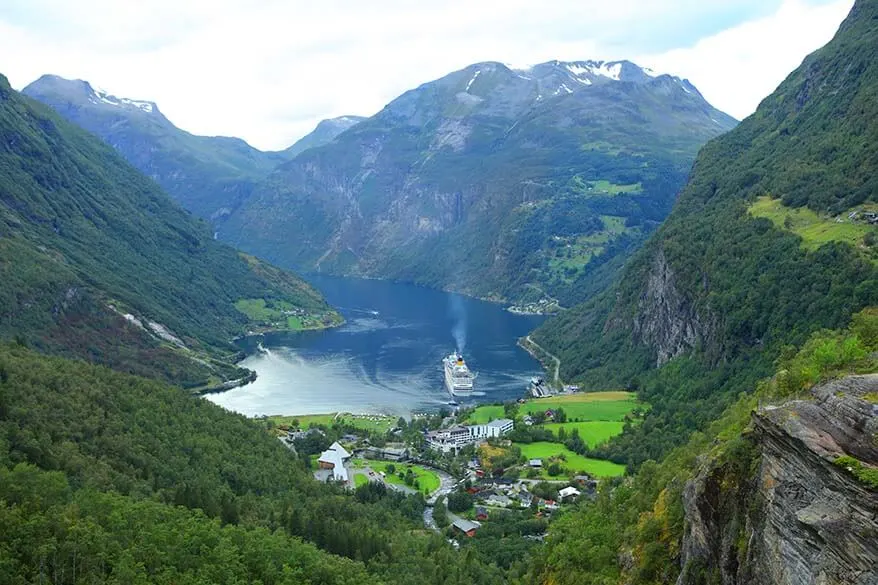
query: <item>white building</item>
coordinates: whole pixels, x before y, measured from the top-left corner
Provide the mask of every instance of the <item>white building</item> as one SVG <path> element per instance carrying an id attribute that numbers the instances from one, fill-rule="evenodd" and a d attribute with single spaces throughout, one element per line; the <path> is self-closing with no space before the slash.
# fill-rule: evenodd
<path id="1" fill-rule="evenodd" d="M 510 419 L 498 419 L 482 425 L 458 426 L 429 432 L 426 436 L 427 442 L 430 447 L 444 453 L 461 448 L 467 445 L 477 443 L 493 437 L 499 437 L 513 430 L 514 422 Z"/>
<path id="2" fill-rule="evenodd" d="M 571 487 L 565 487 L 559 491 L 559 496 L 561 500 L 565 500 L 569 498 L 575 498 L 579 496 L 581 492 L 575 488 Z"/>
<path id="3" fill-rule="evenodd" d="M 318 465 L 321 470 L 331 470 L 331 480 L 348 482 L 348 473 L 345 464 L 351 456 L 338 442 L 334 442 L 327 450 L 323 452 L 318 460 Z"/>
<path id="4" fill-rule="evenodd" d="M 497 419 L 481 425 L 474 425 L 467 427 L 471 437 L 477 440 L 499 437 L 513 430 L 514 426 L 513 420 L 509 419 Z"/>
<path id="5" fill-rule="evenodd" d="M 467 427 L 457 426 L 447 429 L 443 429 L 432 431 L 427 434 L 427 441 L 430 447 L 445 453 L 462 447 L 474 442 Z"/>

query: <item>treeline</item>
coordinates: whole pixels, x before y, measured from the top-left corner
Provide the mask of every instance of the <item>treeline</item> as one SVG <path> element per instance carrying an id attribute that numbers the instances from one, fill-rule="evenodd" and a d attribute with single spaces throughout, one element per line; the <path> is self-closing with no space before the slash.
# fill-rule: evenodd
<path id="1" fill-rule="evenodd" d="M 16 344 L 0 346 L 0 467 L 3 473 L 0 513 L 5 520 L 0 536 L 1 582 L 55 582 L 133 583 L 142 581 L 173 583 L 241 582 L 286 583 L 348 583 L 350 576 L 365 582 L 410 583 L 495 583 L 503 581 L 502 570 L 459 555 L 440 537 L 424 531 L 421 516 L 424 504 L 420 496 L 409 497 L 374 486 L 362 486 L 354 494 L 314 481 L 301 461 L 257 423 L 163 384 L 75 361 L 43 356 Z M 135 544 L 132 534 L 140 534 L 142 546 Z"/>

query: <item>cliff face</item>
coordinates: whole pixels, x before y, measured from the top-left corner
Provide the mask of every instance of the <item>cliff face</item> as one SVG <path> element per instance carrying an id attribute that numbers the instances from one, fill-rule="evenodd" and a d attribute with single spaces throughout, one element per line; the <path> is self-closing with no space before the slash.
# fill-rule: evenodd
<path id="1" fill-rule="evenodd" d="M 634 339 L 650 348 L 656 354 L 656 366 L 659 367 L 670 360 L 710 338 L 710 328 L 708 323 L 698 315 L 693 303 L 677 288 L 674 271 L 669 265 L 663 252 L 659 251 L 655 256 L 648 274 L 643 292 L 638 302 L 638 309 L 633 321 L 632 330 Z"/>
<path id="2" fill-rule="evenodd" d="M 878 585 L 878 489 L 856 476 L 855 466 L 878 470 L 878 406 L 873 401 L 878 392 L 878 375 L 853 376 L 816 387 L 810 401 L 793 401 L 779 407 L 768 407 L 754 414 L 754 431 L 739 455 L 721 465 L 709 464 L 685 488 L 686 529 L 682 551 L 683 570 L 677 585 L 708 583 L 770 585 L 778 584 L 801 585 Z"/>

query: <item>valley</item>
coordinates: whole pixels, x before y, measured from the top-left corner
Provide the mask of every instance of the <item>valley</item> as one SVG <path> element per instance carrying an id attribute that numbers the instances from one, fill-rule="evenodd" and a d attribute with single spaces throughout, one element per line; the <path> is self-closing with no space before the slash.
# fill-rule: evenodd
<path id="1" fill-rule="evenodd" d="M 207 6 L 184 0 L 134 16 L 84 2 L 74 7 L 0 6 L 0 42 L 11 54 L 0 88 L 0 583 L 354 585 L 874 585 L 878 576 L 878 0 L 680 9 L 665 6 L 527 5 L 446 7 L 314 5 Z M 638 56 L 637 61 L 584 59 L 600 53 Z M 231 128 L 257 143 L 211 133 Z M 105 78 L 136 98 L 98 87 Z"/>

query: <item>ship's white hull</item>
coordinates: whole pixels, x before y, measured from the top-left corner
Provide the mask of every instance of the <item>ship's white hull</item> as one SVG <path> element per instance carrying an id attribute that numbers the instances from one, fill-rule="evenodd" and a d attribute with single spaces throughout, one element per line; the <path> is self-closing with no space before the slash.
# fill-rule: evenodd
<path id="1" fill-rule="evenodd" d="M 473 387 L 472 383 L 468 384 L 463 384 L 455 383 L 448 369 L 445 370 L 445 381 L 447 390 L 454 396 L 470 396 L 473 392 Z"/>
<path id="2" fill-rule="evenodd" d="M 474 376 L 467 367 L 462 358 L 456 352 L 443 360 L 446 388 L 452 396 L 470 396 L 473 392 L 473 382 Z"/>

